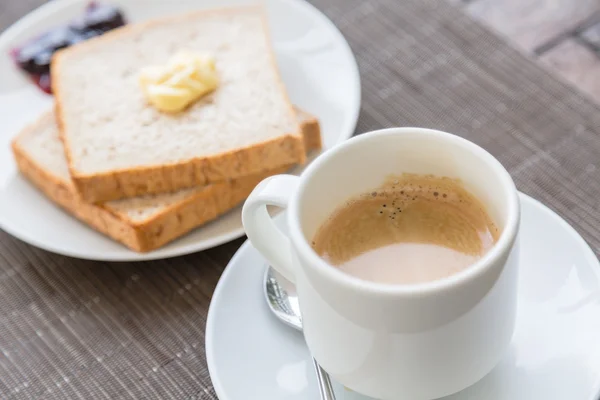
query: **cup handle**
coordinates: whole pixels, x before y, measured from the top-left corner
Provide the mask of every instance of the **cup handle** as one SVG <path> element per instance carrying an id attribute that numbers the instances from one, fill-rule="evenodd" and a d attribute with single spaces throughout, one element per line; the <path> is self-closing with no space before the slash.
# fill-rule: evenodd
<path id="1" fill-rule="evenodd" d="M 297 190 L 300 178 L 292 175 L 277 175 L 265 179 L 256 186 L 244 204 L 242 212 L 242 222 L 246 233 L 253 246 L 264 256 L 271 266 L 291 282 L 295 283 L 290 239 L 276 226 L 267 210 L 267 206 L 287 207 L 290 199 Z"/>

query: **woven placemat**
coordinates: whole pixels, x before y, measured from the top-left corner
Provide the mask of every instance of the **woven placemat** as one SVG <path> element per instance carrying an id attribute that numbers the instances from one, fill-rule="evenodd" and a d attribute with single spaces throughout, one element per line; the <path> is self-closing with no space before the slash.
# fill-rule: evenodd
<path id="1" fill-rule="evenodd" d="M 561 82 L 449 4 L 435 0 L 313 0 L 314 4 L 325 12 L 343 32 L 354 50 L 361 70 L 364 98 L 357 132 L 393 126 L 421 126 L 441 129 L 462 135 L 489 150 L 510 170 L 520 189 L 547 204 L 574 225 L 596 252 L 600 253 L 600 113 L 598 107 L 573 88 Z M 209 301 L 221 272 L 242 241 L 236 241 L 205 252 L 164 261 L 115 264 L 77 260 L 48 253 L 21 243 L 0 231 L 0 399 L 216 399 L 205 362 L 204 331 Z M 2 4 L 5 17 L 9 2 Z"/>

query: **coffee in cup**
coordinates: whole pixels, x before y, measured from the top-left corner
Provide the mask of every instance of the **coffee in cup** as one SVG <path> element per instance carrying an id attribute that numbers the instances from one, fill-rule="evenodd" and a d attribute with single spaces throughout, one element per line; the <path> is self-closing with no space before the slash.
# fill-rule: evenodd
<path id="1" fill-rule="evenodd" d="M 473 264 L 491 249 L 499 237 L 499 231 L 481 202 L 464 188 L 460 180 L 430 175 L 405 174 L 388 178 L 381 187 L 350 199 L 336 209 L 332 215 L 323 223 L 312 240 L 312 247 L 328 263 L 358 278 L 385 284 L 416 284 L 442 279 L 459 272 Z"/>

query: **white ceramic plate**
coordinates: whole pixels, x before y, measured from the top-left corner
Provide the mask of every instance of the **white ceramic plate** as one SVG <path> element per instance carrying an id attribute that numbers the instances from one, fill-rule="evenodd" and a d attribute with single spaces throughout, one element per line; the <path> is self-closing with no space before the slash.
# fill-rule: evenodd
<path id="1" fill-rule="evenodd" d="M 551 210 L 526 195 L 521 195 L 522 214 L 520 239 L 521 253 L 516 331 L 510 348 L 503 361 L 487 376 L 470 388 L 444 399 L 449 400 L 598 400 L 600 393 L 600 265 L 594 254 L 577 232 Z M 208 367 L 219 400 L 310 400 L 319 398 L 309 353 L 301 334 L 286 326 L 269 313 L 262 290 L 265 261 L 247 241 L 231 260 L 213 295 L 206 328 L 206 348 Z M 336 385 L 337 400 L 368 400 Z M 283 218 L 276 220 L 283 227 Z"/>
<path id="2" fill-rule="evenodd" d="M 32 122 L 41 112 L 51 106 L 52 98 L 40 92 L 14 66 L 8 55 L 9 49 L 51 27 L 65 23 L 82 12 L 88 0 L 53 0 L 20 20 L 0 36 L 0 113 L 2 124 L 0 132 L 0 228 L 28 243 L 56 253 L 87 259 L 123 261 L 157 259 L 191 253 L 219 245 L 243 235 L 239 207 L 217 220 L 154 252 L 143 254 L 133 252 L 79 222 L 52 204 L 18 174 L 9 149 L 10 141 L 26 123 Z M 320 121 L 325 148 L 329 148 L 351 136 L 357 121 L 360 104 L 360 80 L 355 59 L 346 41 L 330 20 L 309 4 L 301 0 L 266 0 L 272 39 L 281 73 L 291 99 L 294 104 L 318 117 Z M 120 7 L 132 22 L 198 9 L 250 3 L 243 0 L 104 0 Z"/>

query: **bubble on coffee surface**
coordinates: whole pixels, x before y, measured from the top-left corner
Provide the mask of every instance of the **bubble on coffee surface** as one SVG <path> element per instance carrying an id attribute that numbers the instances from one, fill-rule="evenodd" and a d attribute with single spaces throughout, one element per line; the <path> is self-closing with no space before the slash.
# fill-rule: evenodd
<path id="1" fill-rule="evenodd" d="M 444 253 L 444 257 L 455 257 L 458 262 L 471 263 L 487 251 L 497 240 L 499 232 L 477 199 L 466 190 L 460 182 L 452 179 L 425 175 L 413 175 L 405 174 L 387 180 L 381 187 L 350 200 L 336 210 L 315 236 L 313 248 L 331 263 L 335 265 L 344 263 L 351 259 L 374 249 L 399 244 L 427 244 L 447 249 L 451 253 Z M 459 260 L 461 253 L 463 258 Z"/>
<path id="2" fill-rule="evenodd" d="M 431 200 L 443 200 L 449 202 L 461 202 L 464 200 L 460 193 L 457 193 L 454 188 L 445 187 L 445 185 L 456 185 L 457 181 L 447 178 L 443 178 L 427 175 L 415 177 L 413 174 L 404 174 L 401 179 L 396 178 L 389 180 L 379 189 L 370 193 L 372 198 L 383 198 L 387 200 L 382 203 L 378 214 L 386 214 L 391 219 L 411 203 L 416 201 Z M 347 202 L 346 207 L 358 200 L 352 199 Z M 418 179 L 417 183 L 410 180 Z M 426 183 L 420 181 L 425 179 Z M 369 197 L 365 195 L 360 198 Z"/>

